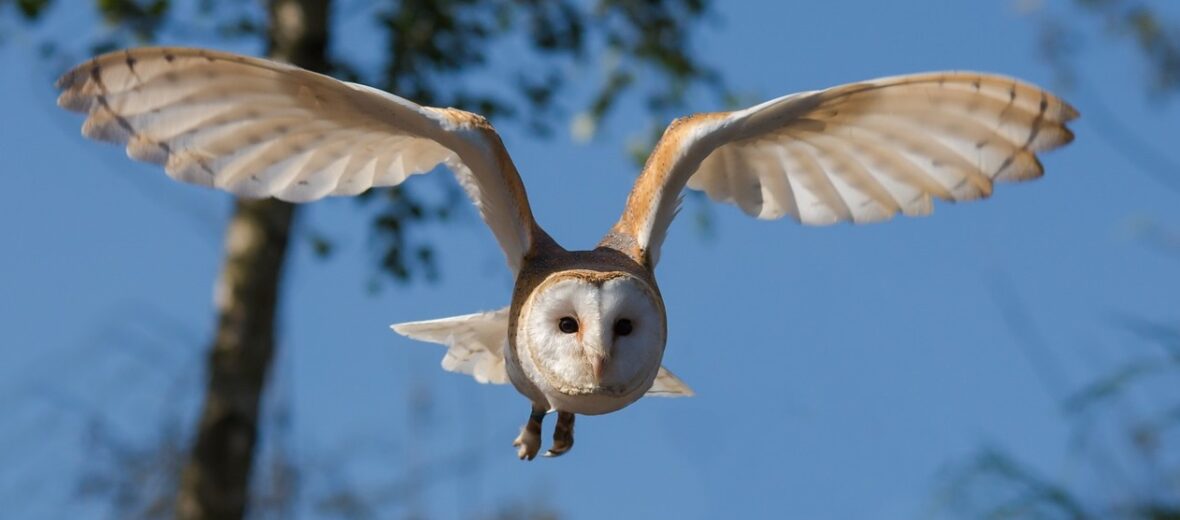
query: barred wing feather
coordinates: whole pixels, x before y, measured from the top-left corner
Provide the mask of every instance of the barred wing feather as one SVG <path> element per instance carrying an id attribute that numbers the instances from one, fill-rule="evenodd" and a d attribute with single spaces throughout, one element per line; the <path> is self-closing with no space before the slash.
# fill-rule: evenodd
<path id="1" fill-rule="evenodd" d="M 738 205 L 744 212 L 764 220 L 790 216 L 808 225 L 877 222 L 897 214 L 926 215 L 933 210 L 933 199 L 964 201 L 988 197 L 996 181 L 1022 181 L 1042 176 L 1043 168 L 1035 154 L 1067 144 L 1074 136 L 1065 124 L 1079 116 L 1073 107 L 1044 90 L 1012 78 L 977 73 L 951 72 L 892 77 L 785 96 L 741 111 L 698 115 L 675 121 L 660 140 L 631 193 L 625 213 L 613 231 L 633 236 L 640 250 L 654 262 L 685 187 L 703 191 L 713 200 Z"/>
<path id="2" fill-rule="evenodd" d="M 442 164 L 453 171 L 500 242 L 514 272 L 526 251 L 535 225 L 521 181 L 497 134 L 482 117 L 458 110 L 424 107 L 370 87 L 345 82 L 282 63 L 209 50 L 172 48 L 137 48 L 101 55 L 64 74 L 58 82 L 60 106 L 88 115 L 82 130 L 87 137 L 126 145 L 130 158 L 163 165 L 168 175 L 180 181 L 213 187 L 245 197 L 273 197 L 294 202 L 305 202 L 331 195 L 354 195 L 372 187 L 397 185 L 412 175 L 427 172 Z"/>

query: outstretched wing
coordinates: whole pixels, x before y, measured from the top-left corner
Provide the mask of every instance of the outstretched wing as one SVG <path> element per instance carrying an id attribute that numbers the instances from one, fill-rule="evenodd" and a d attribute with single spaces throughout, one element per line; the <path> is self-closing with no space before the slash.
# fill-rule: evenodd
<path id="1" fill-rule="evenodd" d="M 424 107 L 370 87 L 346 82 L 277 62 L 209 50 L 173 48 L 138 48 L 103 54 L 71 70 L 59 79 L 59 106 L 88 115 L 82 129 L 84 136 L 126 145 L 129 157 L 163 165 L 170 176 L 184 182 L 214 187 L 245 197 L 273 197 L 294 202 L 310 201 L 330 195 L 354 195 L 372 187 L 397 185 L 409 176 L 430 171 L 441 163 L 452 170 L 497 238 L 515 272 L 530 245 L 535 225 L 522 183 L 498 135 L 483 117 L 457 110 Z"/>
<path id="2" fill-rule="evenodd" d="M 1036 87 L 1012 78 L 975 73 L 951 72 L 892 77 L 785 96 L 745 110 L 692 116 L 673 121 L 655 148 L 630 195 L 624 214 L 612 230 L 613 244 L 630 244 L 632 256 L 655 265 L 666 230 L 675 215 L 684 186 L 706 192 L 711 199 L 739 205 L 746 213 L 766 220 L 789 215 L 805 224 L 822 225 L 845 221 L 860 223 L 880 221 L 897 214 L 924 215 L 932 212 L 932 198 L 961 202 L 990 196 L 995 181 L 1020 181 L 1039 177 L 1044 170 L 1034 153 L 1065 145 L 1074 137 L 1066 125 L 1079 113 L 1064 101 Z"/>

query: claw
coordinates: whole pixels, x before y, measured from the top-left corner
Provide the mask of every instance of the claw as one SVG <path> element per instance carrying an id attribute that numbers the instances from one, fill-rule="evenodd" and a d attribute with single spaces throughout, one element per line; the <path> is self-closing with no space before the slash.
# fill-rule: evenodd
<path id="1" fill-rule="evenodd" d="M 530 432 L 527 425 L 521 432 L 519 436 L 513 441 L 513 446 L 518 448 L 518 457 L 522 460 L 533 460 L 539 451 L 540 447 L 540 437 L 539 432 Z"/>
<path id="2" fill-rule="evenodd" d="M 534 405 L 528 421 L 522 429 L 520 433 L 513 443 L 513 447 L 517 447 L 518 457 L 522 460 L 533 460 L 537 454 L 540 448 L 540 442 L 541 426 L 545 413 L 545 409 Z"/>

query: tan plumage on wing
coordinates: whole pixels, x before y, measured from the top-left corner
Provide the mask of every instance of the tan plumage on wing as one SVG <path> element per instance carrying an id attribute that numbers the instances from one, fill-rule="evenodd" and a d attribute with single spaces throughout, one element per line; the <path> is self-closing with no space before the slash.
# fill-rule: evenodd
<path id="1" fill-rule="evenodd" d="M 163 165 L 170 176 L 184 182 L 215 187 L 244 197 L 274 197 L 296 203 L 333 195 L 354 195 L 372 187 L 398 185 L 411 175 L 428 172 L 441 164 L 453 171 L 478 208 L 504 250 L 514 272 L 530 244 L 534 224 L 524 188 L 497 134 L 481 116 L 457 110 L 424 107 L 381 91 L 268 60 L 199 49 L 167 48 L 138 48 L 105 54 L 74 68 L 59 79 L 59 106 L 89 115 L 82 128 L 85 136 L 126 145 L 129 157 Z"/>
<path id="2" fill-rule="evenodd" d="M 712 200 L 736 204 L 748 214 L 767 220 L 789 215 L 805 224 L 820 225 L 846 221 L 861 223 L 884 220 L 896 214 L 923 215 L 932 212 L 932 198 L 961 202 L 990 196 L 995 181 L 1018 181 L 1039 177 L 1044 170 L 1034 154 L 1069 143 L 1074 136 L 1065 125 L 1079 113 L 1064 101 L 1032 85 L 1007 77 L 975 73 L 953 72 L 891 77 L 786 96 L 740 111 L 691 116 L 672 123 L 657 145 L 629 197 L 626 212 L 613 230 L 633 236 L 641 249 L 654 261 L 685 186 L 706 192 Z"/>

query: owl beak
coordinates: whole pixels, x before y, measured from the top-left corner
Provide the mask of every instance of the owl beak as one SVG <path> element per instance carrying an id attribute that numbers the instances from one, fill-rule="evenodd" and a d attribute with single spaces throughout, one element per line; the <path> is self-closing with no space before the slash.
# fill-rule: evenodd
<path id="1" fill-rule="evenodd" d="M 596 383 L 601 383 L 611 356 L 612 344 L 609 338 L 595 338 L 599 341 L 590 340 L 587 345 L 586 353 L 590 362 L 593 376 Z"/>
<path id="2" fill-rule="evenodd" d="M 601 382 L 606 360 L 606 356 L 596 356 L 592 358 L 591 363 L 595 382 Z"/>
<path id="3" fill-rule="evenodd" d="M 595 383 L 600 383 L 603 379 L 610 356 L 609 348 L 595 348 L 588 349 L 586 353 L 591 366 L 593 376 Z"/>

